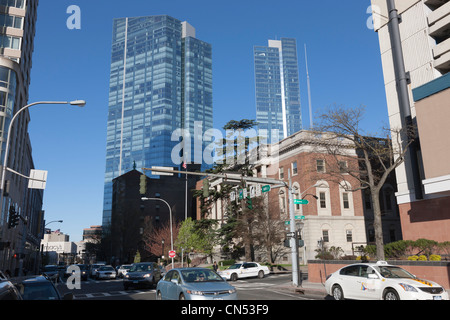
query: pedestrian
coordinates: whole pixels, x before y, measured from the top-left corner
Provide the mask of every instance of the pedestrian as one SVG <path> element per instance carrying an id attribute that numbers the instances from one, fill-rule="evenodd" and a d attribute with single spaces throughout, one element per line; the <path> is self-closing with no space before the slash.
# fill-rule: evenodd
<path id="1" fill-rule="evenodd" d="M 217 272 L 218 270 L 218 266 L 216 261 L 214 261 L 213 266 L 214 271 Z"/>

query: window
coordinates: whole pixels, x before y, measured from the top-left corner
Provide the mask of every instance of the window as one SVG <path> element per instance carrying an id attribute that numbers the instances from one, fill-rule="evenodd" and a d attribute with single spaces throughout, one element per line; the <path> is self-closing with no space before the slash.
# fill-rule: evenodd
<path id="1" fill-rule="evenodd" d="M 353 276 L 359 276 L 359 265 L 354 265 L 344 268 L 340 271 L 340 275 Z"/>
<path id="2" fill-rule="evenodd" d="M 352 234 L 352 230 L 346 230 L 346 236 L 347 242 L 353 242 Z"/>
<path id="3" fill-rule="evenodd" d="M 329 242 L 329 230 L 323 230 L 322 233 L 322 238 L 324 243 L 327 242 Z"/>
<path id="4" fill-rule="evenodd" d="M 325 161 L 322 159 L 318 159 L 317 161 L 316 159 L 316 164 L 317 172 L 321 173 L 325 173 Z"/>
<path id="5" fill-rule="evenodd" d="M 348 171 L 347 162 L 345 161 L 340 161 L 338 162 L 340 173 L 346 173 Z"/>
<path id="6" fill-rule="evenodd" d="M 345 191 L 342 195 L 343 199 L 343 207 L 344 209 L 348 209 L 350 208 L 349 199 L 349 194 L 346 192 Z"/>
<path id="7" fill-rule="evenodd" d="M 319 194 L 320 208 L 326 208 L 326 193 L 324 192 L 320 192 Z"/>
<path id="8" fill-rule="evenodd" d="M 282 167 L 280 168 L 279 169 L 279 179 L 282 179 L 280 180 L 284 179 L 284 168 Z"/>
<path id="9" fill-rule="evenodd" d="M 297 161 L 296 161 L 292 163 L 292 171 L 293 175 L 297 175 L 298 171 L 297 165 Z"/>

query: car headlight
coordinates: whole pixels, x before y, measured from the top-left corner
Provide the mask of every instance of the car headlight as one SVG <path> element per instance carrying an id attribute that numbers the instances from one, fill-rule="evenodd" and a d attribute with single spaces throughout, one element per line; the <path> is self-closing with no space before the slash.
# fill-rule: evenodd
<path id="1" fill-rule="evenodd" d="M 407 284 L 401 283 L 398 284 L 406 291 L 409 292 L 417 292 L 417 290 L 412 286 Z"/>
<path id="2" fill-rule="evenodd" d="M 152 276 L 152 274 L 150 273 L 148 274 L 146 274 L 142 277 L 147 278 L 148 278 Z"/>
<path id="3" fill-rule="evenodd" d="M 201 291 L 191 290 L 190 290 L 185 291 L 189 294 L 194 295 L 199 295 L 201 296 L 205 294 Z"/>
<path id="4" fill-rule="evenodd" d="M 127 274 L 126 273 L 125 278 L 129 278 L 129 275 Z"/>
<path id="5" fill-rule="evenodd" d="M 230 294 L 236 293 L 236 289 L 232 289 L 228 291 Z"/>

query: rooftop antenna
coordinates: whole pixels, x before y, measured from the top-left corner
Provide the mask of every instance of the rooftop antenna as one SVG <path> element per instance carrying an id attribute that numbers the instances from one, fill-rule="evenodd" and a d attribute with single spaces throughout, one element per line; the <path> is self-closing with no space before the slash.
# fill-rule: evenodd
<path id="1" fill-rule="evenodd" d="M 309 107 L 310 125 L 310 130 L 312 130 L 313 126 L 312 110 L 311 99 L 310 80 L 308 68 L 307 52 L 306 45 L 305 43 L 305 51 L 306 69 L 307 77 L 308 95 Z"/>

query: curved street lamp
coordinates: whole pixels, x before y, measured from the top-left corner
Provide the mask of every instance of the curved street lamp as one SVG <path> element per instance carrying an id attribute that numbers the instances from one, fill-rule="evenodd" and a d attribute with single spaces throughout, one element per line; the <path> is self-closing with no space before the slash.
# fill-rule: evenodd
<path id="1" fill-rule="evenodd" d="M 5 178 L 7 166 L 7 162 L 9 155 L 9 145 L 11 137 L 11 132 L 14 122 L 20 113 L 32 106 L 40 104 L 58 104 L 62 105 L 66 104 L 74 106 L 83 107 L 86 105 L 86 101 L 82 100 L 75 100 L 73 101 L 45 101 L 35 102 L 27 105 L 23 107 L 15 113 L 10 122 L 8 127 L 4 158 L 2 166 L 2 170 L 0 186 L 0 213 L 3 209 L 4 191 Z"/>

